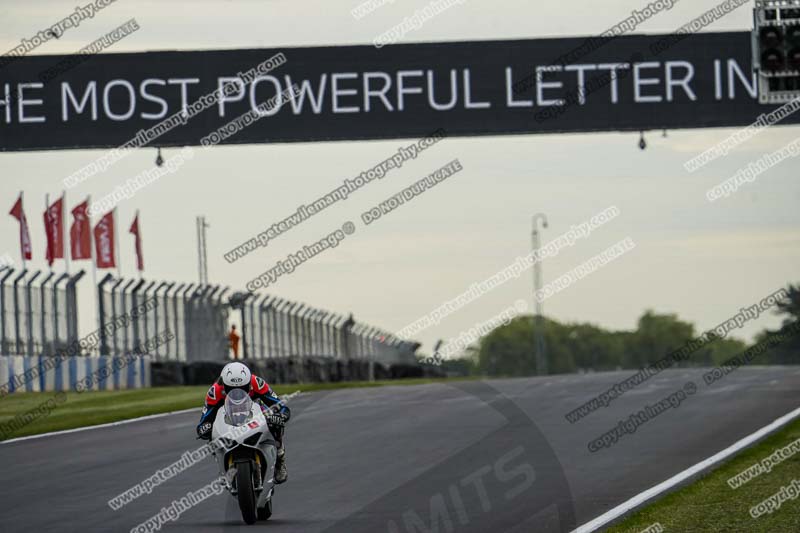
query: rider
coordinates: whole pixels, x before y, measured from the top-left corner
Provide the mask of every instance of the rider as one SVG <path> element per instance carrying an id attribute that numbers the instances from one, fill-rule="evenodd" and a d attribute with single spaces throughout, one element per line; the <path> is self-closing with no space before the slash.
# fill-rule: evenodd
<path id="1" fill-rule="evenodd" d="M 252 374 L 248 367 L 244 364 L 239 362 L 232 362 L 223 367 L 220 377 L 212 384 L 206 396 L 205 403 L 197 429 L 198 438 L 211 440 L 212 426 L 218 409 L 223 405 L 227 393 L 234 389 L 240 389 L 248 392 L 250 397 L 259 403 L 267 420 L 270 431 L 279 445 L 276 465 L 275 482 L 279 484 L 285 482 L 288 477 L 283 440 L 284 427 L 291 415 L 290 410 L 273 391 L 265 380 Z"/>

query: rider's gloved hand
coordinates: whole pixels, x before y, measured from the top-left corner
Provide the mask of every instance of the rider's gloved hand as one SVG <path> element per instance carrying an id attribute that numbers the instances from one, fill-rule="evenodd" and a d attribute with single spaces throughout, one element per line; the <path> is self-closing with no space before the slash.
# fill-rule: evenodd
<path id="1" fill-rule="evenodd" d="M 204 422 L 197 427 L 197 433 L 199 438 L 209 440 L 211 439 L 212 423 L 210 422 Z"/>
<path id="2" fill-rule="evenodd" d="M 274 426 L 281 427 L 285 426 L 286 422 L 289 418 L 283 413 L 277 412 L 273 412 L 266 416 L 267 420 L 269 424 Z"/>
<path id="3" fill-rule="evenodd" d="M 284 404 L 283 403 L 280 407 L 279 413 L 284 419 L 284 423 L 288 422 L 291 416 L 291 412 L 288 406 Z"/>

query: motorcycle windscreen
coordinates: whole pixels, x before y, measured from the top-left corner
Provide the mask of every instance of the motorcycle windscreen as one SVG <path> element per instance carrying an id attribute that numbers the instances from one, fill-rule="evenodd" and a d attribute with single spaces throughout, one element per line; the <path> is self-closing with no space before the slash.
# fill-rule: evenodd
<path id="1" fill-rule="evenodd" d="M 227 394 L 224 406 L 228 424 L 235 426 L 242 426 L 247 422 L 251 414 L 252 401 L 247 393 L 240 389 L 234 389 Z"/>

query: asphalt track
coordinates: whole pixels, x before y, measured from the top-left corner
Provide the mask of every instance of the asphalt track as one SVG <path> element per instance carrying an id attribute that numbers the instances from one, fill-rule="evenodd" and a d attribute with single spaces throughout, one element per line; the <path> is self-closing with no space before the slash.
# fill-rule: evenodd
<path id="1" fill-rule="evenodd" d="M 345 390 L 302 395 L 293 400 L 293 418 L 286 433 L 290 481 L 276 489 L 273 519 L 245 527 L 235 502 L 227 493 L 210 498 L 160 529 L 169 532 L 213 532 L 267 529 L 277 532 L 495 532 L 568 531 L 735 442 L 800 405 L 800 368 L 743 368 L 708 387 L 701 381 L 702 370 L 667 370 L 608 406 L 571 425 L 563 415 L 631 373 L 627 372 Z M 3 532 L 32 531 L 127 532 L 173 501 L 209 483 L 217 474 L 213 461 L 208 458 L 115 512 L 107 504 L 109 499 L 180 458 L 184 452 L 199 447 L 193 432 L 199 414 L 189 413 L 115 426 L 0 445 L 0 512 Z M 678 390 L 691 379 L 698 388 L 678 409 L 667 411 L 607 449 L 591 454 L 587 442 L 617 425 L 618 421 Z"/>

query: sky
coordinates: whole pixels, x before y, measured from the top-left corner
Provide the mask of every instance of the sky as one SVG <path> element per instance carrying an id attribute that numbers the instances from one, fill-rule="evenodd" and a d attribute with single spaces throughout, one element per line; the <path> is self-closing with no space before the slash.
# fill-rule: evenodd
<path id="1" fill-rule="evenodd" d="M 709 129 L 646 133 L 648 149 L 638 150 L 638 133 L 506 136 L 446 139 L 387 179 L 374 183 L 233 265 L 226 263 L 223 253 L 389 155 L 408 141 L 386 141 L 223 146 L 201 151 L 177 171 L 119 205 L 122 275 L 135 275 L 133 241 L 125 232 L 138 208 L 143 236 L 147 278 L 197 282 L 195 216 L 207 216 L 209 281 L 238 289 L 288 254 L 330 232 L 435 169 L 458 157 L 465 170 L 375 224 L 359 229 L 336 248 L 314 258 L 270 288 L 271 294 L 341 313 L 353 312 L 357 320 L 395 332 L 530 252 L 531 215 L 545 212 L 550 226 L 541 234 L 544 243 L 610 206 L 618 206 L 621 215 L 542 265 L 545 284 L 619 241 L 631 237 L 636 248 L 544 302 L 544 314 L 561 321 L 589 322 L 613 329 L 632 329 L 645 309 L 677 314 L 705 331 L 790 282 L 797 282 L 800 263 L 800 189 L 795 158 L 782 162 L 730 197 L 709 204 L 704 192 L 763 155 L 800 137 L 797 126 L 772 127 L 696 173 L 686 173 L 682 163 L 730 135 L 735 129 Z M 134 16 L 141 29 L 112 47 L 115 52 L 367 44 L 429 0 L 394 0 L 358 21 L 351 13 L 358 0 L 290 1 L 120 0 L 91 19 L 35 50 L 39 54 L 71 53 Z M 515 39 L 598 34 L 647 4 L 628 0 L 553 2 L 465 0 L 402 38 L 402 42 Z M 103 152 L 96 150 L 0 153 L 3 198 L 8 210 L 23 189 L 34 246 L 33 268 L 45 268 L 42 214 L 45 194 L 59 195 L 65 171 L 85 166 Z M 416 336 L 428 353 L 436 339 L 451 339 L 521 300 L 532 302 L 531 272 L 527 271 Z M 0 0 L 0 46 L 4 51 L 74 10 L 76 2 Z M 156 149 L 143 149 L 68 192 L 69 209 L 88 194 L 100 198 L 125 180 L 153 166 Z M 682 0 L 637 28 L 637 33 L 668 33 L 717 4 L 707 0 Z M 753 12 L 747 5 L 711 25 L 706 31 L 750 30 Z M 0 225 L 0 253 L 19 259 L 17 223 L 8 215 Z M 81 335 L 96 328 L 90 282 L 81 282 Z M 747 324 L 735 335 L 748 341 L 762 328 L 775 328 L 781 319 L 771 313 Z"/>

